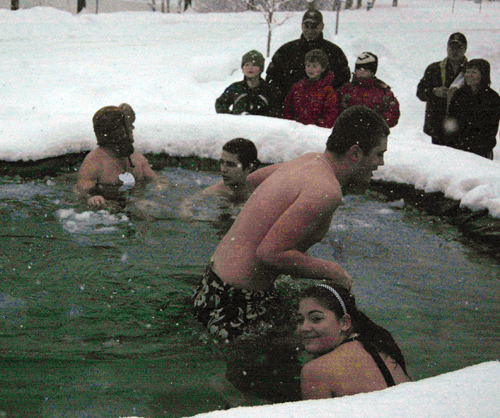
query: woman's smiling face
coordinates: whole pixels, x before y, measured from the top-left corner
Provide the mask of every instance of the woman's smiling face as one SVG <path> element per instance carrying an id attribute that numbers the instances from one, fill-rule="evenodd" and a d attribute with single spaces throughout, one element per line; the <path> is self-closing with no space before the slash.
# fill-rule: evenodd
<path id="1" fill-rule="evenodd" d="M 324 307 L 314 298 L 307 298 L 300 301 L 298 313 L 298 320 L 297 331 L 301 338 L 307 352 L 316 356 L 316 357 L 327 353 L 335 349 L 342 341 L 342 336 L 343 326 L 342 321 L 337 318 L 334 312 Z"/>

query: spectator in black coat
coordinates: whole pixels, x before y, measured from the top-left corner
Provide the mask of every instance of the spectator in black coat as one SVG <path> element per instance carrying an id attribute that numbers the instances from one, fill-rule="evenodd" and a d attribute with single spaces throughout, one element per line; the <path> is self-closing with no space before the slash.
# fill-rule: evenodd
<path id="1" fill-rule="evenodd" d="M 265 59 L 261 53 L 255 50 L 252 50 L 243 55 L 241 65 L 245 80 L 231 84 L 215 102 L 215 108 L 217 113 L 239 114 L 248 114 L 266 116 L 277 116 L 276 96 L 277 96 L 276 90 L 260 77 L 264 69 Z"/>
<path id="2" fill-rule="evenodd" d="M 446 127 L 449 134 L 446 145 L 458 149 L 474 153 L 489 159 L 493 159 L 493 149 L 496 144 L 496 137 L 499 128 L 500 114 L 500 95 L 490 88 L 490 64 L 485 59 L 474 59 L 467 63 L 465 74 L 465 85 L 456 92 L 450 102 Z"/>
<path id="3" fill-rule="evenodd" d="M 275 53 L 267 70 L 266 77 L 266 81 L 276 88 L 279 93 L 278 103 L 283 104 L 286 97 L 292 86 L 307 77 L 304 66 L 305 56 L 307 52 L 317 49 L 323 50 L 327 54 L 329 63 L 329 69 L 334 73 L 334 80 L 331 85 L 336 90 L 346 83 L 350 81 L 351 74 L 346 56 L 340 47 L 324 39 L 322 32 L 324 28 L 323 17 L 320 11 L 316 10 L 309 10 L 304 13 L 302 24 L 302 34 L 300 38 L 289 42 L 281 46 Z"/>
<path id="4" fill-rule="evenodd" d="M 467 60 L 465 54 L 467 47 L 467 41 L 465 36 L 458 32 L 453 34 L 449 37 L 447 49 L 447 56 L 444 60 L 430 64 L 426 69 L 423 77 L 420 81 L 417 88 L 417 97 L 422 101 L 426 102 L 424 129 L 424 133 L 432 137 L 432 144 L 443 145 L 445 142 L 444 124 L 447 110 L 447 105 L 451 96 L 455 90 L 449 88 L 453 83 L 460 80 L 463 76 Z"/>

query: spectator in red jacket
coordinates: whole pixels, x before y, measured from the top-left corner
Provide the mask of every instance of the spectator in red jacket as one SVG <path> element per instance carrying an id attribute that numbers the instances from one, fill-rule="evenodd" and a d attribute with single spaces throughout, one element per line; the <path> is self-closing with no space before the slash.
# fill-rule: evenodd
<path id="1" fill-rule="evenodd" d="M 392 92 L 390 87 L 375 76 L 378 65 L 378 57 L 374 54 L 370 52 L 363 52 L 356 60 L 354 76 L 352 82 L 345 85 L 339 90 L 341 98 L 341 111 L 355 105 L 363 105 L 376 111 L 382 115 L 389 127 L 393 127 L 397 125 L 400 115 L 399 103 Z"/>
<path id="2" fill-rule="evenodd" d="M 332 128 L 339 114 L 340 109 L 339 96 L 332 86 L 334 79 L 334 74 L 329 70 L 328 57 L 324 51 L 317 49 L 307 53 L 305 57 L 305 66 L 307 77 L 294 85 L 286 97 L 284 105 L 284 118 L 296 121 L 306 125 L 310 124 L 314 124 L 321 127 Z"/>

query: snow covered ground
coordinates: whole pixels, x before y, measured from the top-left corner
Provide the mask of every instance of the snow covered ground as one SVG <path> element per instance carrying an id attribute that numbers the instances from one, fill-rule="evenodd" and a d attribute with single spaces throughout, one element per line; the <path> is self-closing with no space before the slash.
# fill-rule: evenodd
<path id="1" fill-rule="evenodd" d="M 265 52 L 267 37 L 266 22 L 261 14 L 252 12 L 219 14 L 130 12 L 92 14 L 88 12 L 76 15 L 50 7 L 13 11 L 0 8 L 0 89 L 2 97 L 0 104 L 0 161 L 35 160 L 94 148 L 95 142 L 91 121 L 94 112 L 102 106 L 129 102 L 137 112 L 135 139 L 137 148 L 143 152 L 164 152 L 179 156 L 194 154 L 218 159 L 222 144 L 235 136 L 247 137 L 257 144 L 263 162 L 285 161 L 309 151 L 322 151 L 330 130 L 266 117 L 216 115 L 213 102 L 230 83 L 241 79 L 240 57 L 252 48 Z M 352 67 L 358 54 L 370 50 L 379 56 L 378 77 L 390 85 L 400 102 L 402 115 L 399 124 L 392 130 L 385 165 L 375 173 L 375 178 L 409 184 L 428 192 L 440 191 L 473 210 L 488 208 L 492 216 L 500 217 L 500 146 L 496 146 L 494 162 L 457 150 L 432 145 L 422 130 L 425 104 L 415 98 L 416 87 L 427 65 L 445 57 L 447 37 L 455 31 L 462 31 L 468 38 L 468 58 L 485 58 L 492 65 L 492 88 L 500 92 L 500 33 L 498 26 L 500 3 L 483 1 L 481 6 L 471 0 L 402 0 L 397 8 L 391 7 L 392 0 L 378 0 L 373 10 L 343 11 L 340 16 L 339 34 L 335 35 L 336 13 L 325 11 L 325 37 L 342 47 Z M 380 392 L 346 398 L 215 412 L 207 415 L 268 416 L 332 416 L 333 412 L 347 416 L 394 417 L 500 417 L 500 363 L 493 362 Z M 287 22 L 274 28 L 271 54 L 285 42 L 299 37 L 302 12 L 278 13 L 277 20 Z M 102 11 L 111 0 L 102 0 Z"/>

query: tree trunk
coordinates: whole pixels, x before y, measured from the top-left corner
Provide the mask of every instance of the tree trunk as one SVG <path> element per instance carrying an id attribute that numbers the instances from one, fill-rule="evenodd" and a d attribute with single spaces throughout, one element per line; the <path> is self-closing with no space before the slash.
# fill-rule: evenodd
<path id="1" fill-rule="evenodd" d="M 77 13 L 80 13 L 86 6 L 86 0 L 77 0 Z"/>
<path id="2" fill-rule="evenodd" d="M 354 0 L 346 0 L 345 9 L 350 9 L 352 7 L 353 3 Z"/>
<path id="3" fill-rule="evenodd" d="M 270 11 L 267 20 L 268 27 L 268 31 L 267 50 L 266 57 L 269 58 L 270 54 L 271 42 L 272 32 L 273 12 L 274 11 Z"/>
<path id="4" fill-rule="evenodd" d="M 395 7 L 399 6 L 398 5 L 398 0 L 393 0 L 392 6 Z"/>
<path id="5" fill-rule="evenodd" d="M 19 0 L 11 0 L 11 10 L 18 10 L 19 8 Z"/>
<path id="6" fill-rule="evenodd" d="M 314 10 L 316 9 L 315 0 L 307 0 L 307 9 L 310 10 Z"/>
<path id="7" fill-rule="evenodd" d="M 357 0 L 357 4 L 356 8 L 358 9 L 362 7 L 362 0 Z"/>

